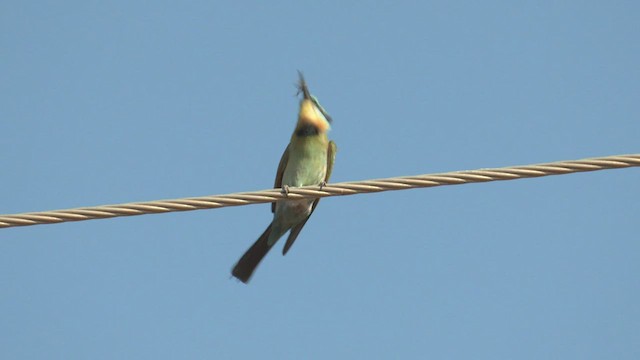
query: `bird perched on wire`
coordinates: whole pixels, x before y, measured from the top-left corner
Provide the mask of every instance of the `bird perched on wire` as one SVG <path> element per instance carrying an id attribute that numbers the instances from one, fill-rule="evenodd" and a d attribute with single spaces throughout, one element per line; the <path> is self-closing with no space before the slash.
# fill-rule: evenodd
<path id="1" fill-rule="evenodd" d="M 327 136 L 332 120 L 325 110 L 319 103 L 316 97 L 310 94 L 302 73 L 299 72 L 298 94 L 302 94 L 297 122 L 289 143 L 281 158 L 276 175 L 274 188 L 282 188 L 284 194 L 288 193 L 289 187 L 295 187 L 317 185 L 321 187 L 327 183 L 331 175 L 337 148 L 334 142 L 329 140 Z M 301 200 L 285 200 L 272 203 L 273 220 L 256 242 L 249 248 L 232 269 L 232 275 L 243 282 L 247 283 L 258 265 L 271 248 L 286 232 L 290 232 L 283 249 L 283 256 L 287 253 L 318 204 L 320 199 L 303 199 Z"/>

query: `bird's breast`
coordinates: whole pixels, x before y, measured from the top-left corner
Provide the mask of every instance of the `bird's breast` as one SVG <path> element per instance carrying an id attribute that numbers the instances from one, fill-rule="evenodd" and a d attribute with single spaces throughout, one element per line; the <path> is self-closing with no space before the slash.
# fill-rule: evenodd
<path id="1" fill-rule="evenodd" d="M 284 171 L 282 180 L 282 184 L 295 187 L 314 185 L 318 185 L 324 181 L 327 168 L 327 156 L 326 149 L 314 151 L 309 151 L 292 151 L 289 155 L 289 160 Z"/>

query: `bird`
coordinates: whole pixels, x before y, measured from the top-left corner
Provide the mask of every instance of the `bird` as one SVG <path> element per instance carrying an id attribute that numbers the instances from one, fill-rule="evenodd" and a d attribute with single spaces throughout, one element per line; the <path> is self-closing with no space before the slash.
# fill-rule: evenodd
<path id="1" fill-rule="evenodd" d="M 299 106 L 298 119 L 289 143 L 280 160 L 276 174 L 274 188 L 280 188 L 287 195 L 290 187 L 312 186 L 317 184 L 321 189 L 329 181 L 333 168 L 337 147 L 335 143 L 329 140 L 327 134 L 331 127 L 332 119 L 320 104 L 317 98 L 310 93 L 302 73 L 298 70 L 299 80 L 297 84 L 298 94 L 302 94 Z M 271 209 L 273 216 L 273 220 L 263 233 L 238 261 L 232 269 L 232 275 L 244 283 L 248 283 L 258 265 L 273 246 L 285 233 L 290 232 L 283 249 L 283 255 L 286 255 L 317 206 L 320 199 L 285 200 L 271 203 Z"/>

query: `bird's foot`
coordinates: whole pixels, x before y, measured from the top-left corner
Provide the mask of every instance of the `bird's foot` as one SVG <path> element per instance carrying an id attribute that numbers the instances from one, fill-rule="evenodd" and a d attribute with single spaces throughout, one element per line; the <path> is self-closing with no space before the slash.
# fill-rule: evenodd
<path id="1" fill-rule="evenodd" d="M 289 186 L 287 185 L 283 185 L 282 188 L 282 193 L 286 196 L 288 196 L 289 192 Z"/>
<path id="2" fill-rule="evenodd" d="M 322 190 L 327 184 L 327 182 L 326 181 L 322 181 L 319 186 L 320 190 Z"/>

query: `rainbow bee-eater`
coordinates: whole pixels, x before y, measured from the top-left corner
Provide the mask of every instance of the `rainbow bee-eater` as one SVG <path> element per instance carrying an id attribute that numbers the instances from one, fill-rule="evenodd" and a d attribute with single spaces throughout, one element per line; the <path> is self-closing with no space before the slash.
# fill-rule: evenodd
<path id="1" fill-rule="evenodd" d="M 287 195 L 289 187 L 311 186 L 313 185 L 324 186 L 330 178 L 337 149 L 334 142 L 328 140 L 327 133 L 330 129 L 331 118 L 313 95 L 309 91 L 303 76 L 299 72 L 298 94 L 302 94 L 297 122 L 289 143 L 282 156 L 277 170 L 274 187 L 279 188 Z M 290 231 L 283 249 L 283 256 L 287 253 L 318 204 L 319 199 L 303 199 L 301 200 L 285 200 L 272 203 L 273 220 L 256 242 L 248 249 L 233 268 L 232 275 L 243 282 L 247 283 L 258 265 L 275 243 L 286 233 Z"/>

